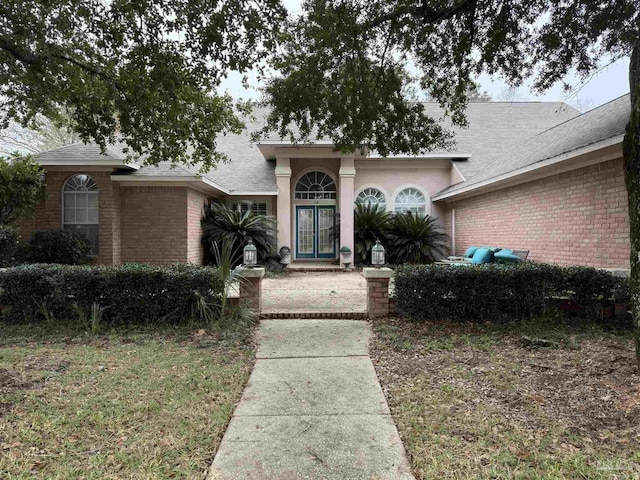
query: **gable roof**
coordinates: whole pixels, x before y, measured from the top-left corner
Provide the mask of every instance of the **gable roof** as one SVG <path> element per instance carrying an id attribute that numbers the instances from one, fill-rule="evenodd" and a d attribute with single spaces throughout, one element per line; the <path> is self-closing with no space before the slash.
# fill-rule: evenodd
<path id="1" fill-rule="evenodd" d="M 505 149 L 490 162 L 475 171 L 473 175 L 466 177 L 466 181 L 448 187 L 434 196 L 435 200 L 452 195 L 464 188 L 467 192 L 470 186 L 483 182 L 537 163 L 571 153 L 596 144 L 619 137 L 624 134 L 630 115 L 630 96 L 627 94 L 582 114 L 576 116 L 527 138 L 524 142 L 509 149 Z"/>
<path id="2" fill-rule="evenodd" d="M 583 114 L 562 102 L 503 102 L 469 103 L 466 112 L 469 127 L 452 127 L 449 120 L 442 120 L 445 127 L 453 131 L 455 144 L 451 150 L 426 152 L 424 157 L 439 156 L 452 159 L 465 181 L 447 188 L 435 195 L 434 199 L 455 194 L 459 190 L 505 173 L 623 133 L 629 114 L 629 94 Z M 198 166 L 174 165 L 170 161 L 161 162 L 157 167 L 127 163 L 122 144 L 108 146 L 104 155 L 97 144 L 75 144 L 39 154 L 41 164 L 81 164 L 92 163 L 116 166 L 114 176 L 121 180 L 140 180 L 157 181 L 168 180 L 202 181 L 226 194 L 276 194 L 275 161 L 265 158 L 258 145 L 251 141 L 250 134 L 261 129 L 269 109 L 257 106 L 251 115 L 244 118 L 247 127 L 241 135 L 229 134 L 218 137 L 218 150 L 228 156 L 229 161 L 221 163 L 214 169 L 200 176 Z M 426 103 L 425 108 L 427 113 L 435 118 L 443 118 L 443 111 L 436 103 Z M 291 144 L 287 139 L 281 140 L 272 134 L 264 142 Z M 328 144 L 326 140 L 315 139 L 322 144 Z M 371 152 L 370 157 L 376 158 L 376 152 Z"/>

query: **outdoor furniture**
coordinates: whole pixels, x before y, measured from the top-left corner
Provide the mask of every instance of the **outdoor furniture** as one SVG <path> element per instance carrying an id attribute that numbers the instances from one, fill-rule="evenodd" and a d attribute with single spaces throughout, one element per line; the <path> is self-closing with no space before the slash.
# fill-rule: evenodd
<path id="1" fill-rule="evenodd" d="M 504 248 L 490 247 L 477 247 L 473 246 L 468 248 L 463 257 L 457 256 L 450 256 L 445 260 L 441 260 L 435 264 L 444 264 L 454 266 L 467 266 L 477 264 L 497 263 L 498 264 L 516 264 L 524 262 L 528 258 L 529 250 L 513 250 Z"/>
<path id="2" fill-rule="evenodd" d="M 530 250 L 513 250 L 513 254 L 517 256 L 521 259 L 522 263 L 526 261 L 529 254 Z"/>

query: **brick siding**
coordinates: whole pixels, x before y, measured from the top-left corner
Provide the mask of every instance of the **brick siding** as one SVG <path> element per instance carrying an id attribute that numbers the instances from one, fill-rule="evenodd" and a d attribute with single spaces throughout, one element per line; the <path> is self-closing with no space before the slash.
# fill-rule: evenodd
<path id="1" fill-rule="evenodd" d="M 189 188 L 188 193 L 187 216 L 187 261 L 192 263 L 199 264 L 203 264 L 204 252 L 203 245 L 201 241 L 202 233 L 201 222 L 204 211 L 204 207 L 208 202 L 208 198 L 205 194 Z"/>
<path id="2" fill-rule="evenodd" d="M 568 265 L 584 265 L 602 268 L 629 268 L 630 245 L 627 195 L 624 180 L 622 159 L 617 159 L 450 203 L 443 217 L 443 225 L 451 236 L 451 209 L 455 207 L 456 231 L 456 253 L 460 256 L 470 245 L 506 247 L 514 249 L 530 250 L 529 260 Z"/>

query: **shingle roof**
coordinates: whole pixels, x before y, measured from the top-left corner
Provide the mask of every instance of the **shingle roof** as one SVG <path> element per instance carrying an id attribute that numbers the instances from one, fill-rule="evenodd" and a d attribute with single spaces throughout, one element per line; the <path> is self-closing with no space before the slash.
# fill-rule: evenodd
<path id="1" fill-rule="evenodd" d="M 445 119 L 445 126 L 454 132 L 455 147 L 449 152 L 432 152 L 452 157 L 470 153 L 471 159 L 455 162 L 466 181 L 450 187 L 439 193 L 451 192 L 463 187 L 616 135 L 623 132 L 629 115 L 629 96 L 627 95 L 584 114 L 561 102 L 504 102 L 470 103 L 467 109 L 468 128 L 452 127 Z M 244 119 L 247 129 L 240 135 L 228 134 L 218 139 L 218 149 L 228 156 L 229 160 L 202 176 L 231 192 L 271 193 L 276 191 L 275 162 L 266 160 L 256 144 L 251 141 L 250 134 L 262 128 L 268 109 L 256 107 L 250 117 Z M 108 146 L 105 157 L 101 155 L 99 146 L 93 144 L 75 144 L 40 154 L 39 159 L 73 163 L 96 159 L 126 160 L 121 145 Z M 188 178 L 198 176 L 198 167 L 179 165 L 174 167 L 167 161 L 155 166 L 144 166 L 126 175 L 158 177 L 167 176 Z M 436 118 L 442 117 L 442 111 L 437 104 L 429 103 L 424 105 L 428 114 Z"/>
<path id="2" fill-rule="evenodd" d="M 475 169 L 473 175 L 467 176 L 466 181 L 449 187 L 437 194 L 451 193 L 466 187 L 518 169 L 580 149 L 624 134 L 630 115 L 630 95 L 624 95 L 599 107 L 574 117 L 529 137 L 523 142 L 497 153 L 492 161 Z"/>

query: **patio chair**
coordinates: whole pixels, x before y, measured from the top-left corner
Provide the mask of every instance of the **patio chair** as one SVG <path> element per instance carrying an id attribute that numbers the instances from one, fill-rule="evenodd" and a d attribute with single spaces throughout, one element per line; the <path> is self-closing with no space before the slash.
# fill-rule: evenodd
<path id="1" fill-rule="evenodd" d="M 513 254 L 521 259 L 522 263 L 526 261 L 529 254 L 530 250 L 513 250 Z"/>

